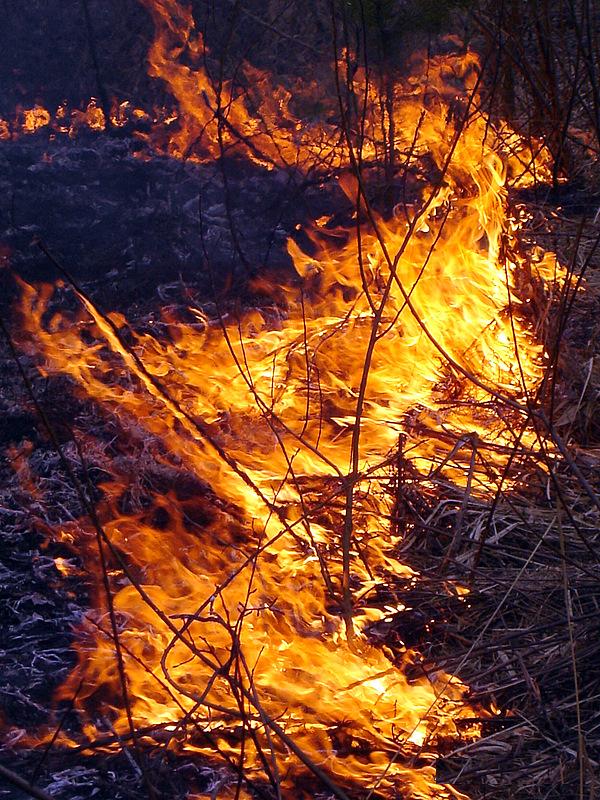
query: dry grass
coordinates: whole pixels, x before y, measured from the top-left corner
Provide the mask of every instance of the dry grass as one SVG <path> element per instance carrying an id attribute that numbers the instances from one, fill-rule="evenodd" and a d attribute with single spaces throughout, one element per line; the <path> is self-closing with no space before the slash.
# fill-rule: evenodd
<path id="1" fill-rule="evenodd" d="M 418 637 L 424 663 L 460 676 L 472 688 L 471 699 L 485 709 L 497 709 L 497 716 L 484 723 L 481 741 L 449 750 L 440 764 L 440 780 L 447 779 L 474 798 L 544 800 L 555 798 L 593 798 L 597 792 L 600 755 L 600 678 L 599 639 L 600 513 L 590 496 L 590 490 L 600 497 L 600 447 L 598 441 L 598 400 L 600 396 L 599 345 L 597 334 L 600 284 L 597 254 L 588 265 L 586 282 L 566 321 L 560 319 L 556 308 L 547 320 L 546 335 L 549 342 L 565 321 L 553 401 L 555 428 L 569 448 L 569 461 L 558 454 L 549 464 L 530 455 L 520 488 L 501 492 L 491 501 L 465 497 L 456 487 L 440 484 L 432 488 L 414 482 L 400 488 L 406 552 L 424 577 L 417 590 L 405 594 L 417 625 L 433 619 L 432 635 Z M 573 251 L 581 222 L 539 208 L 527 235 L 557 246 L 564 263 L 574 259 L 581 268 L 598 234 L 593 223 L 584 225 L 577 254 Z M 463 601 L 447 592 L 449 580 L 471 590 Z"/>

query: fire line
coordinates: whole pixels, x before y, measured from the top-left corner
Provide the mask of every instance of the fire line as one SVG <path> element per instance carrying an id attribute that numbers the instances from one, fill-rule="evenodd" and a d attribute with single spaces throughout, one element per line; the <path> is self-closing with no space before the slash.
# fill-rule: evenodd
<path id="1" fill-rule="evenodd" d="M 164 315 L 159 332 L 139 329 L 117 313 L 104 314 L 79 290 L 80 314 L 53 311 L 54 287 L 22 286 L 23 343 L 42 361 L 45 373 L 68 375 L 81 393 L 118 418 L 121 429 L 165 483 L 148 491 L 123 462 L 109 459 L 98 514 L 112 551 L 110 576 L 134 725 L 141 730 L 162 730 L 168 747 L 213 757 L 217 750 L 255 781 L 273 780 L 284 797 L 312 796 L 322 779 L 358 796 L 437 798 L 460 796 L 435 780 L 436 748 L 440 740 L 479 735 L 464 685 L 455 676 L 419 672 L 419 654 L 406 646 L 396 653 L 372 645 L 368 629 L 403 612 L 400 602 L 381 603 L 382 586 L 419 582 L 419 575 L 397 558 L 399 539 L 391 524 L 390 465 L 402 437 L 403 455 L 412 470 L 433 482 L 437 475 L 484 498 L 503 478 L 516 435 L 531 449 L 537 440 L 517 409 L 537 391 L 544 374 L 544 351 L 534 334 L 528 309 L 534 282 L 553 284 L 563 273 L 552 252 L 520 253 L 516 236 L 524 220 L 508 214 L 506 186 L 510 176 L 527 181 L 527 164 L 535 158 L 538 175 L 548 169 L 547 153 L 532 154 L 509 126 L 494 126 L 477 107 L 479 60 L 470 50 L 443 56 L 414 55 L 409 76 L 397 80 L 395 147 L 408 160 L 432 162 L 441 178 L 437 184 L 422 185 L 418 204 L 386 216 L 362 207 L 348 147 L 330 126 L 296 120 L 284 91 L 274 92 L 271 77 L 245 64 L 261 113 L 253 115 L 232 84 L 216 91 L 201 63 L 204 46 L 189 10 L 171 0 L 142 0 L 153 18 L 157 34 L 149 55 L 150 73 L 167 84 L 178 106 L 176 122 L 153 146 L 176 158 L 216 159 L 226 145 L 267 169 L 308 168 L 318 152 L 357 208 L 356 226 L 338 229 L 322 218 L 305 232 L 311 242 L 310 255 L 290 235 L 286 246 L 295 268 L 294 279 L 275 285 L 265 275 L 254 279 L 253 291 L 278 301 L 238 313 L 192 306 L 186 320 Z M 76 667 L 57 696 L 69 699 L 83 680 L 76 702 L 89 739 L 103 735 L 90 710 L 101 709 L 120 738 L 129 732 L 91 528 L 84 519 L 55 533 L 68 536 L 96 584 L 93 607 L 79 629 Z M 364 82 L 369 103 L 363 158 L 377 157 L 381 105 Z M 343 622 L 344 589 L 350 598 L 354 641 Z M 64 731 L 58 740 L 65 748 L 79 743 Z M 342 556 L 344 531 L 349 536 L 348 564 Z M 220 797 L 235 796 L 235 788 L 224 786 Z"/>

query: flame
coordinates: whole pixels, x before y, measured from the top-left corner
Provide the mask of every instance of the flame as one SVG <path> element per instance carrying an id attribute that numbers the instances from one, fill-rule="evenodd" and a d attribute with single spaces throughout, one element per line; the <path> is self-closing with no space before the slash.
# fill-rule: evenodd
<path id="1" fill-rule="evenodd" d="M 201 160 L 219 155 L 224 151 L 242 151 L 247 158 L 269 168 L 283 166 L 304 169 L 319 163 L 321 167 L 339 165 L 339 131 L 332 126 L 303 124 L 290 109 L 291 92 L 282 86 L 274 85 L 269 75 L 246 62 L 241 67 L 243 86 L 210 74 L 206 61 L 207 51 L 202 34 L 196 30 L 191 6 L 181 6 L 177 0 L 139 0 L 151 15 L 155 28 L 155 37 L 148 56 L 149 74 L 164 81 L 178 104 L 178 118 L 173 130 L 166 132 L 155 129 L 147 138 L 156 149 L 162 149 L 172 157 Z"/>
<path id="2" fill-rule="evenodd" d="M 130 328 L 122 315 L 102 313 L 81 293 L 82 315 L 50 314 L 53 287 L 23 286 L 23 328 L 48 373 L 67 373 L 84 393 L 115 415 L 133 443 L 146 442 L 164 486 L 134 503 L 131 486 L 139 479 L 121 458 L 113 460 L 97 512 L 110 548 L 110 581 L 126 673 L 132 718 L 136 728 L 161 727 L 171 747 L 230 757 L 252 780 L 271 775 L 287 797 L 311 796 L 315 767 L 341 786 L 377 790 L 378 796 L 451 797 L 455 791 L 436 784 L 433 765 L 436 742 L 465 733 L 462 719 L 472 715 L 459 679 L 442 673 L 425 674 L 414 651 L 391 654 L 368 644 L 368 625 L 403 611 L 398 602 L 385 609 L 377 600 L 379 587 L 419 581 L 419 576 L 397 560 L 398 540 L 390 529 L 390 459 L 402 437 L 404 458 L 420 476 L 443 477 L 482 496 L 494 491 L 519 435 L 526 451 L 536 445 L 523 410 L 544 376 L 544 355 L 527 312 L 534 280 L 551 284 L 563 275 L 552 253 L 521 254 L 515 238 L 524 219 L 507 216 L 507 172 L 532 156 L 515 134 L 494 127 L 476 108 L 477 55 L 415 59 L 411 75 L 397 86 L 397 150 L 411 143 L 415 158 L 429 157 L 439 181 L 424 188 L 418 205 L 399 207 L 389 219 L 372 214 L 352 229 L 335 229 L 322 217 L 309 232 L 311 255 L 290 239 L 287 245 L 297 276 L 282 286 L 257 278 L 254 290 L 279 298 L 278 306 L 235 313 L 229 308 L 211 317 L 199 306 L 190 309 L 194 322 L 165 316 L 155 333 Z M 152 73 L 167 81 L 179 103 L 178 129 L 167 145 L 171 155 L 216 155 L 229 143 L 269 166 L 306 161 L 331 138 L 330 131 L 276 125 L 278 119 L 293 120 L 285 96 L 267 91 L 255 116 L 232 85 L 224 83 L 218 96 L 202 64 L 203 45 L 190 11 L 172 0 L 143 0 L 158 29 L 150 55 Z M 93 528 L 83 520 L 68 530 L 97 585 L 95 607 L 80 630 L 79 664 L 58 695 L 68 698 L 84 678 L 76 703 L 81 710 L 102 707 L 119 737 L 128 734 L 107 604 L 101 586 Z M 349 524 L 351 533 L 350 588 L 354 612 L 354 638 L 341 622 L 344 575 L 340 541 Z M 347 165 L 351 154 L 337 140 L 326 158 Z M 358 183 L 345 177 L 343 187 L 357 204 Z M 84 731 L 92 738 L 100 732 L 88 721 Z M 254 73 L 255 87 L 268 78 Z"/>
<path id="3" fill-rule="evenodd" d="M 106 119 L 104 111 L 99 105 L 97 99 L 92 96 L 83 109 L 70 108 L 66 102 L 59 105 L 54 112 L 39 104 L 26 108 L 19 107 L 9 120 L 0 118 L 0 141 L 11 141 L 46 130 L 52 138 L 60 133 L 74 139 L 84 130 L 99 133 L 106 130 Z M 116 128 L 122 128 L 128 125 L 136 126 L 141 122 L 150 123 L 167 127 L 175 118 L 172 111 L 165 108 L 154 108 L 151 114 L 142 109 L 132 106 L 130 102 L 113 99 L 109 113 L 111 125 Z"/>
<path id="4" fill-rule="evenodd" d="M 338 125 L 309 124 L 297 117 L 291 106 L 292 97 L 309 98 L 313 106 L 316 101 L 331 116 L 338 116 L 339 110 L 322 87 L 315 82 L 296 81 L 292 90 L 274 82 L 269 74 L 243 60 L 236 70 L 236 83 L 224 79 L 216 65 L 212 75 L 208 66 L 210 51 L 196 27 L 191 5 L 182 6 L 179 0 L 139 0 L 151 15 L 155 28 L 155 37 L 148 56 L 149 74 L 164 81 L 178 105 L 177 114 L 169 117 L 169 129 L 157 125 L 145 138 L 155 149 L 176 158 L 203 160 L 232 152 L 242 152 L 246 158 L 268 168 L 283 167 L 307 171 L 332 169 L 350 165 Z M 479 69 L 477 53 L 468 51 L 459 58 L 425 58 L 423 53 L 414 55 L 410 77 L 396 83 L 393 108 L 394 149 L 405 153 L 413 149 L 414 122 L 419 119 L 424 99 L 430 89 L 443 101 L 446 112 L 451 113 L 457 81 L 468 91 L 473 91 Z M 503 151 L 513 186 L 526 187 L 537 181 L 546 182 L 552 177 L 552 157 L 546 146 L 534 138 L 528 143 L 507 125 L 502 123 L 495 131 L 495 145 Z M 389 110 L 381 100 L 376 83 L 368 79 L 363 67 L 355 65 L 353 69 L 353 87 L 357 97 L 366 98 L 360 147 L 363 159 L 376 161 L 385 150 L 381 132 L 390 125 Z M 347 59 L 344 51 L 337 63 L 341 71 Z M 459 41 L 449 36 L 456 46 Z"/>

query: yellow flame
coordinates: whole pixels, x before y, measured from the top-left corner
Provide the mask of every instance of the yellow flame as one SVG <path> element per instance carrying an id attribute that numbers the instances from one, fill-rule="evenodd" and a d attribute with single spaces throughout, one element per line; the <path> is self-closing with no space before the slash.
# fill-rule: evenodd
<path id="1" fill-rule="evenodd" d="M 477 56 L 467 54 L 414 60 L 412 75 L 397 87 L 398 149 L 413 141 L 415 154 L 429 154 L 441 179 L 424 190 L 419 211 L 400 208 L 389 220 L 374 215 L 360 230 L 332 230 L 322 217 L 311 231 L 312 255 L 288 240 L 297 279 L 276 288 L 261 278 L 255 288 L 285 297 L 285 308 L 211 318 L 195 307 L 196 323 L 164 318 L 169 337 L 129 331 L 132 347 L 122 344 L 127 322 L 117 313 L 105 317 L 83 296 L 84 313 L 76 322 L 62 314 L 45 318 L 52 289 L 23 286 L 24 324 L 48 371 L 69 374 L 83 391 L 113 412 L 135 440 L 146 438 L 164 472 L 194 475 L 194 482 L 156 492 L 151 505 L 133 504 L 124 512 L 124 497 L 134 477 L 115 461 L 98 511 L 108 539 L 123 563 L 113 563 L 114 590 L 133 718 L 136 726 L 163 725 L 172 731 L 186 718 L 186 749 L 211 754 L 217 749 L 242 762 L 247 776 L 276 775 L 287 797 L 297 797 L 310 772 L 293 751 L 293 745 L 336 782 L 389 796 L 448 797 L 454 792 L 435 783 L 432 752 L 438 738 L 457 736 L 461 718 L 472 714 L 464 698 L 465 687 L 453 676 L 420 672 L 418 655 L 409 649 L 396 656 L 370 646 L 365 631 L 370 622 L 401 611 L 397 602 L 383 612 L 375 601 L 379 585 L 419 578 L 397 559 L 397 540 L 390 532 L 389 463 L 402 435 L 404 456 L 421 475 L 440 475 L 485 496 L 503 471 L 518 434 L 526 447 L 536 444 L 519 411 L 541 384 L 544 354 L 527 321 L 529 262 L 517 252 L 515 236 L 521 221 L 507 217 L 505 184 L 510 161 L 527 150 L 511 133 L 511 151 L 482 114 L 471 113 L 464 125 L 448 112 L 458 99 L 467 110 L 477 82 Z M 200 136 L 205 154 L 215 155 L 234 130 L 253 140 L 247 156 L 282 164 L 293 147 L 308 157 L 330 132 L 267 136 L 262 126 L 228 85 L 228 131 L 219 130 L 219 101 L 201 66 L 181 66 L 172 53 L 183 46 L 199 58 L 202 43 L 189 12 L 171 0 L 145 1 L 159 30 L 150 57 L 153 73 L 167 80 L 179 102 L 181 126 L 169 144 L 171 154 L 187 154 Z M 105 601 L 98 585 L 97 607 L 82 628 L 78 667 L 60 692 L 66 698 L 84 677 L 77 703 L 82 710 L 96 704 L 110 710 L 118 734 L 128 733 Z M 351 583 L 357 640 L 349 643 L 340 616 L 342 573 L 340 545 L 352 495 Z M 98 576 L 91 528 L 82 520 L 76 536 L 90 571 Z M 536 277 L 551 282 L 561 273 L 552 254 L 537 253 Z M 348 151 L 335 146 L 337 163 L 349 163 Z M 270 120 L 290 113 L 282 99 Z M 426 767 L 411 767 L 410 757 L 418 753 Z M 356 198 L 357 182 L 345 181 L 345 189 Z"/>

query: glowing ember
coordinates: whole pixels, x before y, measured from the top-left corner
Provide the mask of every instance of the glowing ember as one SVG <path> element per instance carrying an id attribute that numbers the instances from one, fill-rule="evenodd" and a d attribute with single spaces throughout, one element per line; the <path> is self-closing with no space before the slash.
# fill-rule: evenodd
<path id="1" fill-rule="evenodd" d="M 23 315 L 29 335 L 49 372 L 69 374 L 83 391 L 113 412 L 136 440 L 144 436 L 162 469 L 195 476 L 191 484 L 154 495 L 151 505 L 124 502 L 132 478 L 115 461 L 98 513 L 112 549 L 111 577 L 134 726 L 166 726 L 177 746 L 211 755 L 218 749 L 258 780 L 270 775 L 286 797 L 300 797 L 315 766 L 338 784 L 385 796 L 450 797 L 453 791 L 434 782 L 433 755 L 438 738 L 457 736 L 461 717 L 472 716 L 459 681 L 445 674 L 419 674 L 417 654 L 408 649 L 394 660 L 368 644 L 365 626 L 402 610 L 375 608 L 377 586 L 419 578 L 394 557 L 396 542 L 389 529 L 389 460 L 403 434 L 405 456 L 422 476 L 435 472 L 482 495 L 493 489 L 518 435 L 530 446 L 536 441 L 521 410 L 543 376 L 543 354 L 526 321 L 528 267 L 514 244 L 520 220 L 507 219 L 505 182 L 509 162 L 516 170 L 532 156 L 511 132 L 497 133 L 476 107 L 477 58 L 469 53 L 430 60 L 415 56 L 412 75 L 397 89 L 397 148 L 433 160 L 439 180 L 424 190 L 419 211 L 402 208 L 388 220 L 373 216 L 360 230 L 333 231 L 322 217 L 309 233 L 315 246 L 311 257 L 289 240 L 298 279 L 281 288 L 259 279 L 254 288 L 285 298 L 285 308 L 213 319 L 194 307 L 195 324 L 167 318 L 168 339 L 130 331 L 117 313 L 105 318 L 82 296 L 85 312 L 76 322 L 61 314 L 45 322 L 50 289 L 24 288 Z M 198 56 L 202 44 L 189 13 L 170 0 L 144 0 L 158 28 L 150 58 L 153 73 L 168 81 L 180 106 L 179 129 L 169 144 L 171 154 L 189 154 L 201 137 L 204 155 L 219 154 L 222 136 L 253 140 L 247 156 L 277 164 L 308 159 L 332 132 L 295 129 L 280 139 L 278 117 L 290 115 L 285 103 L 263 98 L 263 111 L 255 120 L 227 86 L 228 132 L 218 131 L 219 103 L 201 67 L 183 66 L 171 56 L 178 44 Z M 129 732 L 91 529 L 84 521 L 69 530 L 98 583 L 96 607 L 82 627 L 78 666 L 59 694 L 66 699 L 84 681 L 76 702 L 80 709 L 101 708 L 121 736 Z M 537 254 L 537 277 L 554 281 L 558 269 L 551 254 Z M 345 591 L 352 600 L 354 639 L 342 621 Z M 335 163 L 349 163 L 350 155 L 337 141 Z M 343 539 L 350 542 L 351 564 L 342 563 Z M 133 346 L 126 349 L 119 334 L 127 330 Z M 357 183 L 344 182 L 356 202 Z M 379 102 L 369 111 L 373 132 Z M 409 764 L 417 753 L 422 767 Z M 90 722 L 85 733 L 99 735 Z"/>

